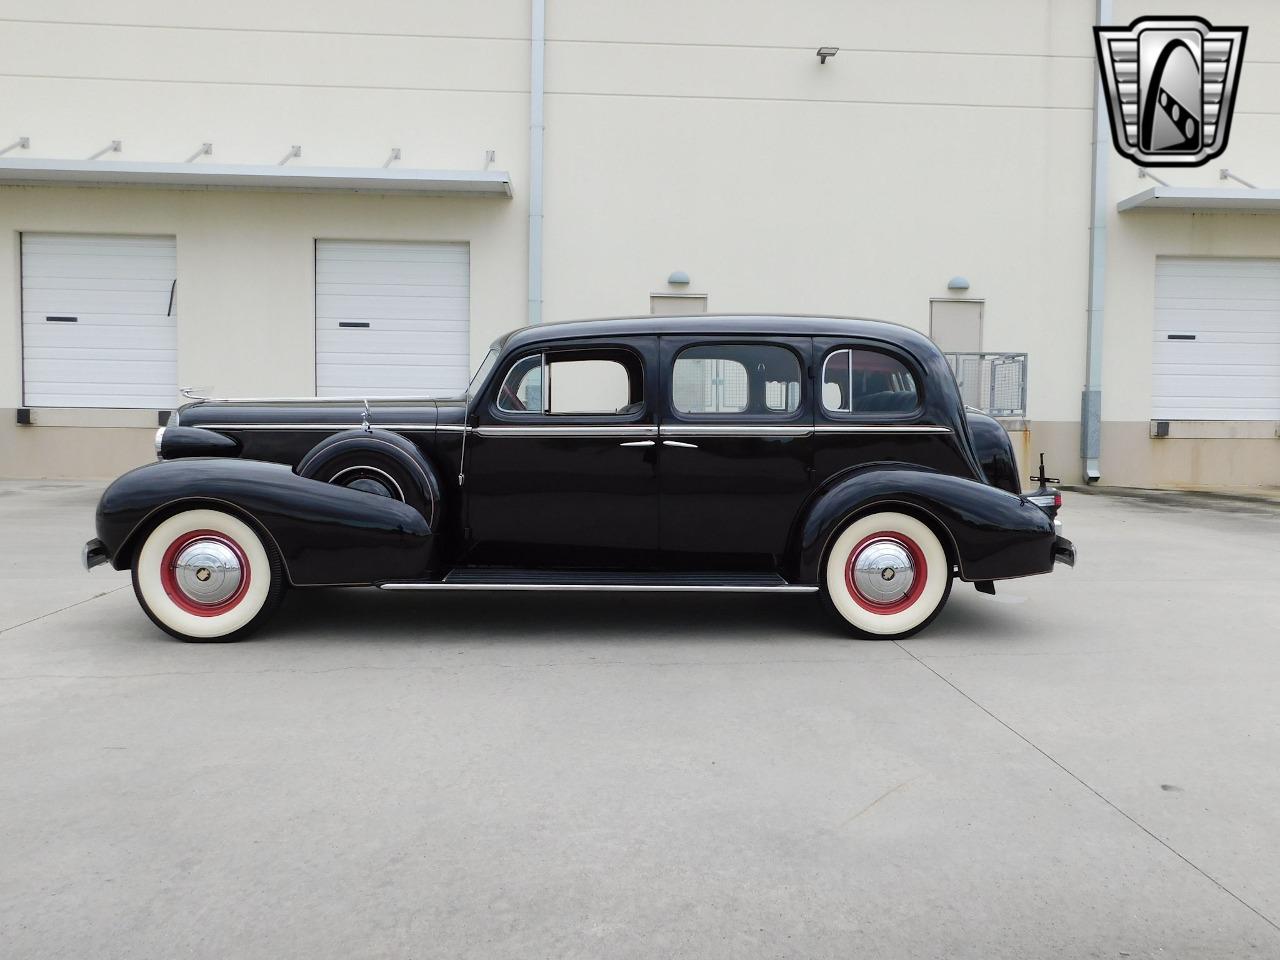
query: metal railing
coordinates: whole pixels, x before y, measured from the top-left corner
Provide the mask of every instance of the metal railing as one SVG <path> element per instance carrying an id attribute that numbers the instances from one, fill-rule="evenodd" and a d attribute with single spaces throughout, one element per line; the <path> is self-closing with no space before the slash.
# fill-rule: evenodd
<path id="1" fill-rule="evenodd" d="M 1027 382 L 1027 353 L 943 353 L 954 374 L 965 404 L 981 410 L 989 415 L 1003 417 L 1026 417 Z"/>

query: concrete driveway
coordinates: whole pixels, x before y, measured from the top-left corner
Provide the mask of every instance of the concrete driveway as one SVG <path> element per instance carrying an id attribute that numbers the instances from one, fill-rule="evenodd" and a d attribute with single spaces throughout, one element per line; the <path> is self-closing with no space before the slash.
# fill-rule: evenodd
<path id="1" fill-rule="evenodd" d="M 1069 494 L 1063 517 L 1082 554 L 1079 568 L 1002 586 L 994 599 L 959 584 L 948 608 L 923 637 L 900 644 L 853 642 L 830 628 L 812 597 L 395 595 L 359 590 L 293 594 L 267 632 L 241 645 L 184 645 L 165 638 L 138 610 L 125 574 L 78 569 L 79 546 L 91 533 L 96 486 L 13 481 L 0 491 L 0 956 L 7 958 L 744 957 L 1105 957 L 1276 958 L 1280 949 L 1280 513 L 1275 506 Z"/>

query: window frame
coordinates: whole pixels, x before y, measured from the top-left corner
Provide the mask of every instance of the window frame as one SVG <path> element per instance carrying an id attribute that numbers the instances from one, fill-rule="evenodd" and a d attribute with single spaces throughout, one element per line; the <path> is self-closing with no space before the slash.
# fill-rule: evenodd
<path id="1" fill-rule="evenodd" d="M 665 382 L 664 399 L 669 417 L 673 420 L 687 423 L 712 422 L 752 423 L 766 421 L 770 424 L 782 425 L 805 420 L 808 416 L 811 391 L 808 362 L 802 351 L 791 339 L 752 338 L 748 335 L 719 338 L 696 338 L 674 344 L 670 357 L 664 361 L 662 371 Z M 783 350 L 791 354 L 797 365 L 800 394 L 796 410 L 789 412 L 764 411 L 718 412 L 688 413 L 676 407 L 674 394 L 675 364 L 687 350 L 708 346 L 715 347 L 729 347 L 736 346 L 757 347 L 766 346 Z M 750 390 L 750 371 L 748 372 Z"/>
<path id="2" fill-rule="evenodd" d="M 534 417 L 544 423 L 561 423 L 574 419 L 590 422 L 627 423 L 644 420 L 651 410 L 645 358 L 640 352 L 628 344 L 603 343 L 599 344 L 549 345 L 531 345 L 529 349 L 516 354 L 501 368 L 501 377 L 494 377 L 494 388 L 487 405 L 490 416 L 496 421 L 527 422 Z M 640 381 L 640 408 L 629 413 L 607 412 L 579 412 L 553 413 L 544 409 L 519 411 L 509 410 L 501 406 L 501 393 L 514 368 L 530 357 L 540 355 L 544 390 L 547 382 L 546 370 L 555 359 L 548 361 L 548 356 L 579 354 L 598 354 L 608 352 L 626 353 L 631 359 Z M 597 356 L 584 356 L 579 359 L 610 359 Z M 629 376 L 630 372 L 621 360 L 613 360 L 627 370 Z"/>
<path id="3" fill-rule="evenodd" d="M 815 411 L 830 420 L 850 422 L 897 423 L 919 419 L 925 410 L 926 402 L 923 372 L 919 364 L 908 354 L 887 344 L 843 341 L 825 348 L 815 384 Z M 915 385 L 916 405 L 908 411 L 841 411 L 828 408 L 822 398 L 822 391 L 825 384 L 827 365 L 834 356 L 843 351 L 860 351 L 884 355 L 902 365 L 911 376 Z"/>

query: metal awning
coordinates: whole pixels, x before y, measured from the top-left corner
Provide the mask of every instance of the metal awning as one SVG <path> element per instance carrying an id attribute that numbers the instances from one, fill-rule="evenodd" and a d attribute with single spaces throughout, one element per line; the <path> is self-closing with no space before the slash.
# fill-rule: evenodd
<path id="1" fill-rule="evenodd" d="M 0 184 L 100 186 L 129 186 L 180 189 L 259 189 L 289 191 L 359 192 L 425 196 L 478 196 L 508 198 L 512 196 L 509 172 L 497 170 L 422 170 L 418 169 L 185 163 L 0 158 Z"/>
<path id="2" fill-rule="evenodd" d="M 1155 186 L 1120 201 L 1117 205 L 1117 212 L 1159 209 L 1206 212 L 1280 212 L 1280 189 L 1267 189 Z"/>

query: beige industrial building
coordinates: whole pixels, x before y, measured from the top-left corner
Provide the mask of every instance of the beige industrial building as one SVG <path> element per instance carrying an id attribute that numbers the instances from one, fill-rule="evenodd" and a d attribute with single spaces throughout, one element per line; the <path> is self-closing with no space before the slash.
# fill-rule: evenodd
<path id="1" fill-rule="evenodd" d="M 1064 481 L 1136 486 L 1280 486 L 1280 189 L 1280 6 L 1264 1 L 1215 3 L 1201 12 L 1216 23 L 1250 27 L 1228 150 L 1202 167 L 1152 170 L 1161 184 L 1113 149 L 1098 93 L 1092 25 L 1187 13 L 1186 5 L 1093 0 L 798 0 L 647 0 L 643 3 L 531 0 L 312 3 L 5 0 L 0 18 L 0 477 L 106 477 L 149 459 L 155 423 L 185 388 L 220 396 L 457 392 L 493 337 L 528 322 L 686 310 L 854 315 L 889 319 L 930 333 L 954 358 L 968 398 L 1002 416 L 1025 455 L 1042 449 Z M 1101 423 L 1093 446 L 1080 442 L 1093 403 Z"/>

